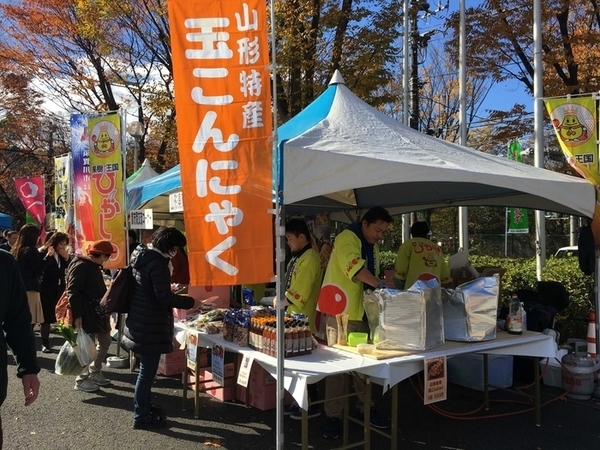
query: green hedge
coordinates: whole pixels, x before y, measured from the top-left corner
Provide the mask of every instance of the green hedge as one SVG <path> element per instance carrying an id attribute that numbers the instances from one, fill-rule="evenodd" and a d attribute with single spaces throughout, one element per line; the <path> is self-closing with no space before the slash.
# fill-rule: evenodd
<path id="1" fill-rule="evenodd" d="M 542 273 L 542 279 L 548 281 L 557 281 L 564 285 L 570 296 L 570 305 L 566 310 L 559 312 L 555 327 L 561 334 L 561 342 L 565 342 L 569 337 L 585 339 L 587 334 L 587 318 L 589 313 L 595 311 L 594 286 L 594 275 L 587 276 L 582 273 L 579 267 L 577 258 L 558 258 L 550 257 Z M 512 292 L 522 289 L 536 290 L 537 283 L 535 258 L 519 259 L 470 255 L 470 262 L 475 267 L 503 267 L 506 271 L 502 279 L 501 303 L 506 305 L 510 302 Z M 396 251 L 381 251 L 380 256 L 382 272 L 386 269 L 393 269 L 396 256 Z"/>
<path id="2" fill-rule="evenodd" d="M 556 324 L 557 330 L 561 332 L 561 341 L 563 342 L 570 337 L 585 339 L 587 334 L 587 318 L 589 313 L 595 311 L 594 286 L 594 277 L 584 275 L 579 268 L 578 258 L 558 258 L 550 257 L 547 261 L 546 267 L 542 270 L 542 279 L 546 281 L 557 281 L 564 285 L 570 296 L 570 306 L 559 314 Z M 499 258 L 471 255 L 470 260 L 474 267 L 486 266 L 501 267 L 507 270 L 502 279 L 502 287 L 501 300 L 506 306 L 510 300 L 512 292 L 521 289 L 536 290 L 537 283 L 536 270 L 536 262 L 535 258 L 523 259 Z"/>

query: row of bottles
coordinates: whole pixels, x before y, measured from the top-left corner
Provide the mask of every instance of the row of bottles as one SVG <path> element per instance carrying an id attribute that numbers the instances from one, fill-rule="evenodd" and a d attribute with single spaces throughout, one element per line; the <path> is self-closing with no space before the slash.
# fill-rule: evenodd
<path id="1" fill-rule="evenodd" d="M 272 356 L 277 356 L 277 343 L 276 318 L 257 317 L 259 318 L 252 318 L 250 324 L 248 346 L 256 350 Z M 285 357 L 293 357 L 312 353 L 312 338 L 310 328 L 308 321 L 302 320 L 294 320 L 290 318 L 285 318 Z"/>

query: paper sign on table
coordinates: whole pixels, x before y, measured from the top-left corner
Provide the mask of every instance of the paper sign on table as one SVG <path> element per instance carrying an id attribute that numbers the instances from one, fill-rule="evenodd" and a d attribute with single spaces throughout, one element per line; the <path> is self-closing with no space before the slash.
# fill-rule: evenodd
<path id="1" fill-rule="evenodd" d="M 222 386 L 224 385 L 224 361 L 225 351 L 222 346 L 217 344 L 213 344 L 212 353 L 212 372 L 213 380 L 217 383 Z"/>
<path id="2" fill-rule="evenodd" d="M 447 396 L 447 382 L 446 357 L 443 356 L 425 359 L 424 364 L 425 381 L 424 388 L 424 404 L 434 403 L 439 401 L 446 400 Z"/>
<path id="3" fill-rule="evenodd" d="M 237 384 L 247 388 L 251 371 L 253 363 L 254 357 L 248 354 L 244 354 L 242 360 L 238 373 Z"/>
<path id="4" fill-rule="evenodd" d="M 196 371 L 196 367 L 197 347 L 197 337 L 195 333 L 189 332 L 187 334 L 186 357 L 186 363 L 188 368 L 193 371 Z"/>

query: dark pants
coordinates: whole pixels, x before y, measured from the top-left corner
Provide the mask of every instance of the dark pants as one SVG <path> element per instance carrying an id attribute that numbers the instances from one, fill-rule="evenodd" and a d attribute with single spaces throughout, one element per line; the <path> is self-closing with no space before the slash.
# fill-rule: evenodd
<path id="1" fill-rule="evenodd" d="M 145 416 L 150 411 L 151 405 L 151 389 L 152 383 L 156 375 L 158 368 L 161 354 L 139 355 L 140 366 L 134 392 L 134 420 L 139 420 Z"/>

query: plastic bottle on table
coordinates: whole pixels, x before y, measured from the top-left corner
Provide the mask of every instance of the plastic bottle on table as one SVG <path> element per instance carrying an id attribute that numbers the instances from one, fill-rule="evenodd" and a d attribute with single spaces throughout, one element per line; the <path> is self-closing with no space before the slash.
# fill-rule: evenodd
<path id="1" fill-rule="evenodd" d="M 511 334 L 522 334 L 523 330 L 523 310 L 521 306 L 521 303 L 516 293 L 513 293 L 511 302 L 509 308 L 509 313 L 507 317 L 506 326 L 507 331 Z"/>

